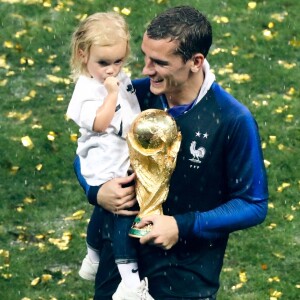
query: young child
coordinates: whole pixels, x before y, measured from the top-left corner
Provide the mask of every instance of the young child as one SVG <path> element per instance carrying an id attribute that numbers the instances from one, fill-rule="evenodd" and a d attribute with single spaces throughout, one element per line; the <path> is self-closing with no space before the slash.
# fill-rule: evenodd
<path id="1" fill-rule="evenodd" d="M 72 36 L 72 51 L 71 62 L 72 74 L 76 84 L 67 112 L 67 116 L 77 123 L 80 128 L 81 135 L 78 140 L 77 154 L 79 158 L 82 174 L 88 184 L 92 186 L 100 185 L 116 177 L 124 177 L 127 173 L 130 165 L 128 147 L 126 141 L 126 135 L 133 120 L 140 111 L 138 102 L 130 80 L 121 69 L 129 53 L 129 41 L 130 37 L 127 25 L 123 17 L 116 13 L 109 12 L 107 13 L 96 13 L 83 20 Z M 113 241 L 115 258 L 122 280 L 112 299 L 141 299 L 146 292 L 147 298 L 142 299 L 153 299 L 148 292 L 147 279 L 140 280 L 134 244 L 136 240 L 128 236 L 128 231 L 135 217 L 116 216 L 114 220 L 114 234 Z M 83 261 L 79 274 L 83 279 L 94 280 L 99 265 L 101 246 L 90 245 L 88 240 L 97 240 L 101 243 L 101 237 L 98 230 L 93 230 L 93 226 L 89 226 L 87 233 L 87 254 Z"/>

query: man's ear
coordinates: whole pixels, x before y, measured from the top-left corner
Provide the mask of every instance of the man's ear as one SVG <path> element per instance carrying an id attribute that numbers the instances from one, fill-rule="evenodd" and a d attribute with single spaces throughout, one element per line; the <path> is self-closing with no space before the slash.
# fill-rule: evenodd
<path id="1" fill-rule="evenodd" d="M 195 53 L 197 54 L 194 54 L 192 58 L 192 62 L 191 71 L 195 73 L 201 71 L 202 69 L 203 63 L 205 58 L 204 58 L 203 54 L 199 53 Z"/>

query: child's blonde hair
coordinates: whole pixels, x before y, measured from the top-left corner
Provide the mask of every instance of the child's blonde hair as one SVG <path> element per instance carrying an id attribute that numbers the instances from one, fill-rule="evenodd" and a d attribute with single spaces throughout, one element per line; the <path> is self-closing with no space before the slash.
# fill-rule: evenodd
<path id="1" fill-rule="evenodd" d="M 80 50 L 89 56 L 89 52 L 92 45 L 108 46 L 113 45 L 121 39 L 127 41 L 126 58 L 129 54 L 130 50 L 129 39 L 130 41 L 130 36 L 127 23 L 123 17 L 117 13 L 113 12 L 102 12 L 91 15 L 81 22 L 73 34 L 71 44 L 71 56 L 70 63 L 72 76 L 75 82 L 80 75 L 88 75 L 86 64 L 84 64 L 82 59 L 79 54 Z"/>

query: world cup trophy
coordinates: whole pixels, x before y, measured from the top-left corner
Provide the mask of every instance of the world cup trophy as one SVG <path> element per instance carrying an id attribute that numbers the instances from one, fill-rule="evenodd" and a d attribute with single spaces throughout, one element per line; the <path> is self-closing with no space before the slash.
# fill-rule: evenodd
<path id="1" fill-rule="evenodd" d="M 139 114 L 132 124 L 127 137 L 131 166 L 136 175 L 136 197 L 139 204 L 140 210 L 129 232 L 130 236 L 139 238 L 151 231 L 152 223 L 142 228 L 137 228 L 135 225 L 140 222 L 143 217 L 154 214 L 163 215 L 162 203 L 166 200 L 168 194 L 170 178 L 175 168 L 178 153 L 181 141 L 181 134 L 177 129 L 176 123 L 172 117 L 167 113 L 161 110 L 153 109 L 148 109 Z"/>

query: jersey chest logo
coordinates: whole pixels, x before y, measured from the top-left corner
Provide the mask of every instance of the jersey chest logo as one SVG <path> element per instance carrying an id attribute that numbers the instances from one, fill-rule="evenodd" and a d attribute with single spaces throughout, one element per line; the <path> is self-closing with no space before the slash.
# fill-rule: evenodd
<path id="1" fill-rule="evenodd" d="M 200 165 L 202 161 L 200 160 L 204 158 L 206 153 L 206 149 L 205 148 L 201 146 L 197 146 L 197 141 L 195 140 L 191 142 L 190 146 L 190 150 L 191 158 L 188 159 L 193 163 L 191 165 L 190 163 L 190 168 L 194 168 L 198 169 L 199 167 L 199 163 Z M 199 132 L 196 132 L 196 138 L 201 139 L 207 139 L 208 137 L 208 133 L 203 134 Z"/>

